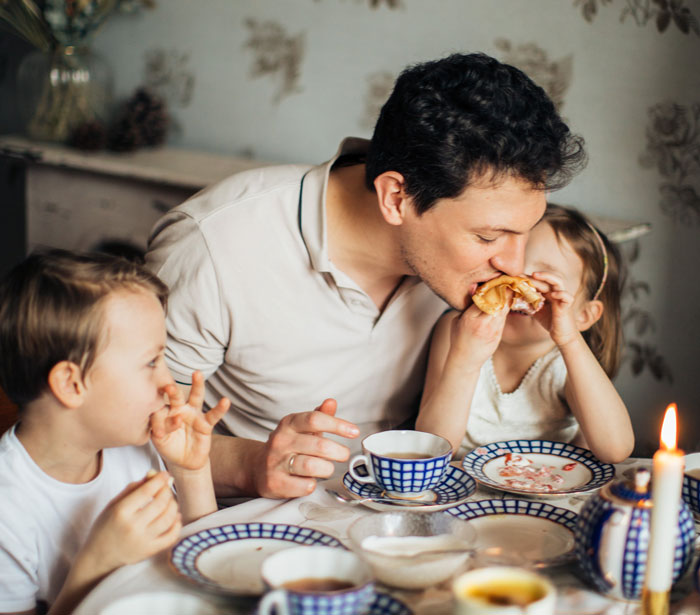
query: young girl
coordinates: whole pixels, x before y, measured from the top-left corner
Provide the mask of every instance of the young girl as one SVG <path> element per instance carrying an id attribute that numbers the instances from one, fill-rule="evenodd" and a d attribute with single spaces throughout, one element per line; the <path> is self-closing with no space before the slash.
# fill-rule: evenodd
<path id="1" fill-rule="evenodd" d="M 610 379 L 615 375 L 620 361 L 621 339 L 620 294 L 622 273 L 619 251 L 580 212 L 550 203 L 543 218 L 530 233 L 525 255 L 524 270 L 547 301 L 533 317 L 506 309 L 490 317 L 473 304 L 464 313 L 448 312 L 438 323 L 432 340 L 425 386 L 416 428 L 444 436 L 460 454 L 485 443 L 513 439 L 544 439 L 577 443 L 590 449 L 602 462 L 622 462 L 632 452 L 634 437 L 628 412 Z"/>

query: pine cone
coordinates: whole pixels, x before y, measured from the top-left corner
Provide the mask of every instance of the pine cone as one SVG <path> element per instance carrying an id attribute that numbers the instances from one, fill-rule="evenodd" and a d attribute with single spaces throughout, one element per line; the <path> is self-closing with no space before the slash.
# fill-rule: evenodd
<path id="1" fill-rule="evenodd" d="M 165 140 L 170 124 L 170 119 L 165 102 L 161 98 L 144 88 L 139 88 L 131 98 L 125 104 L 120 115 L 110 130 L 109 143 L 109 148 L 116 151 L 131 151 L 144 146 L 154 146 L 162 144 Z"/>
<path id="2" fill-rule="evenodd" d="M 88 151 L 96 151 L 105 148 L 107 143 L 107 132 L 103 124 L 96 120 L 91 120 L 78 125 L 71 134 L 68 141 L 69 145 L 78 149 Z"/>

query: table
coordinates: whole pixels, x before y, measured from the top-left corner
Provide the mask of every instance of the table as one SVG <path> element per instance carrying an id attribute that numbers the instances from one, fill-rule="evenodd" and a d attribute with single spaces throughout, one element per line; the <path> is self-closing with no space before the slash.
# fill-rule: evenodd
<path id="1" fill-rule="evenodd" d="M 256 522 L 287 523 L 317 529 L 333 536 L 347 545 L 347 528 L 358 517 L 373 512 L 363 506 L 349 506 L 336 500 L 325 492 L 324 485 L 343 492 L 339 476 L 323 482 L 310 496 L 288 500 L 255 499 L 218 511 L 183 528 L 183 536 L 205 529 L 231 523 Z M 181 580 L 169 569 L 167 553 L 162 553 L 146 561 L 117 570 L 101 582 L 79 606 L 74 615 L 97 615 L 104 606 L 129 594 L 152 591 L 168 591 L 176 593 L 199 593 L 195 586 Z M 636 615 L 642 612 L 638 604 L 617 602 L 600 596 L 582 583 L 575 563 L 546 571 L 546 575 L 554 582 L 558 590 L 557 615 Z M 451 613 L 451 598 L 448 582 L 422 591 L 386 590 L 409 606 L 416 615 L 447 615 Z M 671 611 L 672 615 L 700 615 L 700 594 L 692 591 L 691 574 L 686 574 L 676 587 Z M 546 500 L 553 505 L 578 511 L 583 505 L 588 495 L 576 495 Z M 634 468 L 641 466 L 650 467 L 651 459 L 630 459 L 615 466 L 617 478 L 630 475 Z M 247 613 L 254 607 L 254 603 L 244 600 L 239 603 L 219 603 L 221 613 Z M 474 500 L 510 497 L 506 494 L 480 486 L 469 499 Z M 696 543 L 696 558 L 700 543 Z M 149 615 L 160 615 L 152 611 Z"/>

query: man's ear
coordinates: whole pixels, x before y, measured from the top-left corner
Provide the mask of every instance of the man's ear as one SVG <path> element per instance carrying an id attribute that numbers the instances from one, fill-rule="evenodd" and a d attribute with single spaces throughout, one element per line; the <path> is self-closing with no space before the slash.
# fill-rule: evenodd
<path id="1" fill-rule="evenodd" d="M 390 224 L 398 226 L 402 224 L 405 214 L 406 207 L 410 206 L 404 187 L 405 185 L 403 175 L 394 171 L 386 171 L 375 178 L 374 185 L 380 210 L 385 220 Z"/>
<path id="2" fill-rule="evenodd" d="M 70 361 L 65 360 L 56 364 L 49 372 L 48 381 L 49 387 L 52 393 L 58 400 L 63 405 L 69 408 L 76 408 L 83 404 L 85 393 L 85 386 L 82 380 L 82 371 L 78 365 Z"/>
<path id="3" fill-rule="evenodd" d="M 598 300 L 587 301 L 580 311 L 576 318 L 578 330 L 582 332 L 587 330 L 599 320 L 603 314 L 604 308 L 602 301 Z"/>

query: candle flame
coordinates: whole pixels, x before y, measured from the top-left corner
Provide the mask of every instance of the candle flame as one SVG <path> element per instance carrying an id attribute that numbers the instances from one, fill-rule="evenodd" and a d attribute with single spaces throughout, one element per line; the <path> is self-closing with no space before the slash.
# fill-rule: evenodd
<path id="1" fill-rule="evenodd" d="M 675 449 L 677 440 L 677 418 L 676 414 L 677 410 L 675 402 L 667 407 L 662 425 L 661 434 L 661 445 L 668 450 Z"/>

